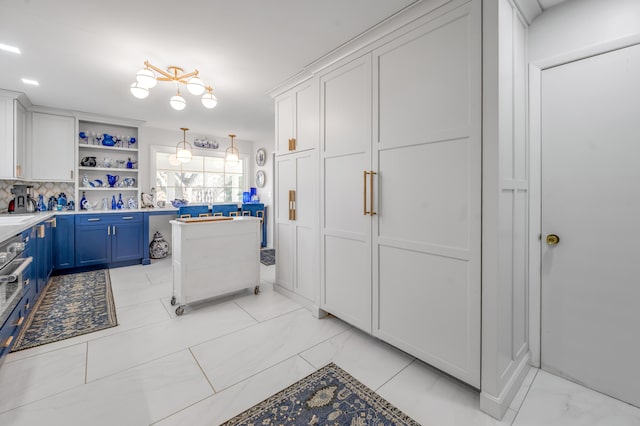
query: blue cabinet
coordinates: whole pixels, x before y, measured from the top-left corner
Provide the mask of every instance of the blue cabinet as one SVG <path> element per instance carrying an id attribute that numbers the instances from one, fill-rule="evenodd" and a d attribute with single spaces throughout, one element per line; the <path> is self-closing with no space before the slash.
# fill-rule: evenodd
<path id="1" fill-rule="evenodd" d="M 75 221 L 73 215 L 61 215 L 56 217 L 55 227 L 53 229 L 53 266 L 55 270 L 60 270 L 72 268 L 75 266 Z"/>
<path id="2" fill-rule="evenodd" d="M 110 214 L 96 214 L 76 215 L 75 224 L 76 244 L 75 263 L 76 267 L 114 263 L 142 259 L 143 255 L 143 213 L 112 213 Z"/>
<path id="3" fill-rule="evenodd" d="M 242 206 L 242 215 L 246 215 L 253 216 L 261 218 L 261 247 L 267 247 L 267 209 L 263 203 L 243 203 Z"/>
<path id="4" fill-rule="evenodd" d="M 36 242 L 34 277 L 36 281 L 36 293 L 40 294 L 46 285 L 53 268 L 53 244 L 52 225 L 55 221 L 55 218 L 53 218 L 42 222 L 35 226 L 35 234 Z"/>

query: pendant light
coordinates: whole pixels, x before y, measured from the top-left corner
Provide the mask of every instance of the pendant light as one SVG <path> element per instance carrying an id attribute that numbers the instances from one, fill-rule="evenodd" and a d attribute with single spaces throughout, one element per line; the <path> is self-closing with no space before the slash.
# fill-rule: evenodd
<path id="1" fill-rule="evenodd" d="M 240 154 L 237 148 L 235 148 L 234 143 L 234 138 L 237 136 L 234 134 L 228 134 L 231 139 L 231 146 L 225 150 L 225 162 L 231 164 L 237 164 L 239 161 L 239 156 Z"/>
<path id="2" fill-rule="evenodd" d="M 191 144 L 186 141 L 186 131 L 190 130 L 187 128 L 180 128 L 183 132 L 183 141 L 179 142 L 176 148 L 176 158 L 179 162 L 184 163 L 191 161 L 192 157 L 192 148 Z"/>
<path id="3" fill-rule="evenodd" d="M 186 106 L 186 102 L 184 98 L 180 95 L 179 87 L 177 87 L 177 94 L 173 96 L 170 100 L 170 104 L 172 108 L 179 111 L 184 109 Z"/>

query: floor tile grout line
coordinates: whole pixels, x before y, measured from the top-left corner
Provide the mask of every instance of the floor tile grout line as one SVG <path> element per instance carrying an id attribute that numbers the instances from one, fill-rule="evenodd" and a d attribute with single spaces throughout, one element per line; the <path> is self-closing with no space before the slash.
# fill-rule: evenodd
<path id="1" fill-rule="evenodd" d="M 215 395 L 217 392 L 210 379 L 206 373 L 190 347 L 187 349 L 197 365 L 200 370 L 209 384 Z"/>
<path id="2" fill-rule="evenodd" d="M 311 362 L 306 359 L 302 354 L 324 343 L 329 340 L 337 337 L 343 334 L 353 330 L 353 329 L 354 328 L 350 327 L 331 337 L 330 338 L 315 344 L 299 352 L 298 355 L 302 357 L 304 359 L 311 364 Z"/>
<path id="3" fill-rule="evenodd" d="M 150 426 L 155 425 L 173 416 L 194 406 L 210 398 L 214 397 L 218 393 L 213 393 L 215 394 L 209 395 L 199 400 L 189 404 L 181 408 L 176 411 L 169 414 L 151 423 L 150 422 Z"/>
<path id="4" fill-rule="evenodd" d="M 375 389 L 374 390 L 376 393 L 384 386 L 400 374 L 410 366 L 416 362 L 416 358 L 412 357 L 412 359 L 406 366 L 401 369 L 391 377 Z"/>
<path id="5" fill-rule="evenodd" d="M 85 371 L 84 384 L 87 384 L 88 374 L 88 366 L 89 358 L 88 360 L 89 353 L 88 342 L 85 342 Z"/>
<path id="6" fill-rule="evenodd" d="M 248 315 L 258 323 L 261 323 L 261 321 L 256 318 L 252 315 L 245 309 L 235 301 L 232 302 Z"/>

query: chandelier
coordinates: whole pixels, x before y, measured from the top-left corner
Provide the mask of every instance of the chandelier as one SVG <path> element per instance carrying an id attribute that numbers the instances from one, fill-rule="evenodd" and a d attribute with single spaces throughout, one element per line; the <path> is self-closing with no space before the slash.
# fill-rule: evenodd
<path id="1" fill-rule="evenodd" d="M 237 136 L 234 134 L 228 134 L 231 139 L 231 146 L 225 150 L 225 162 L 228 163 L 238 163 L 240 154 L 238 149 L 234 146 L 234 138 Z"/>
<path id="2" fill-rule="evenodd" d="M 147 97 L 151 88 L 155 87 L 158 81 L 166 81 L 175 83 L 177 92 L 169 101 L 172 108 L 177 110 L 181 110 L 185 108 L 186 102 L 180 93 L 180 83 L 185 84 L 189 92 L 197 96 L 201 95 L 201 102 L 206 108 L 211 109 L 217 105 L 217 99 L 213 93 L 213 88 L 207 85 L 198 77 L 199 71 L 197 70 L 185 74 L 182 68 L 175 66 L 168 67 L 166 71 L 159 68 L 146 61 L 144 63 L 145 67 L 137 72 L 136 76 L 136 80 L 130 87 L 130 91 L 136 98 L 143 99 Z M 161 75 L 157 77 L 154 71 Z"/>
<path id="3" fill-rule="evenodd" d="M 184 163 L 191 161 L 192 157 L 192 148 L 191 144 L 186 141 L 186 131 L 190 130 L 187 128 L 180 128 L 183 132 L 183 141 L 180 141 L 176 147 L 176 158 L 179 162 Z"/>

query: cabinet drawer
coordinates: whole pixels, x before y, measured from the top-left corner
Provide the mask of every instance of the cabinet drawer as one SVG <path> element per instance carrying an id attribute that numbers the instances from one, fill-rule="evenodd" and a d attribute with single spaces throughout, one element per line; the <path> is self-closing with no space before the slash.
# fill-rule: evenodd
<path id="1" fill-rule="evenodd" d="M 19 304 L 14 309 L 13 313 L 8 318 L 0 330 L 0 364 L 3 358 L 10 352 L 16 340 L 17 336 L 27 317 L 27 311 L 25 308 L 24 297 Z"/>
<path id="2" fill-rule="evenodd" d="M 134 223 L 143 221 L 143 214 L 123 211 L 124 212 L 95 214 L 80 214 L 75 216 L 75 225 L 96 225 L 102 223 L 108 224 L 121 223 Z"/>

